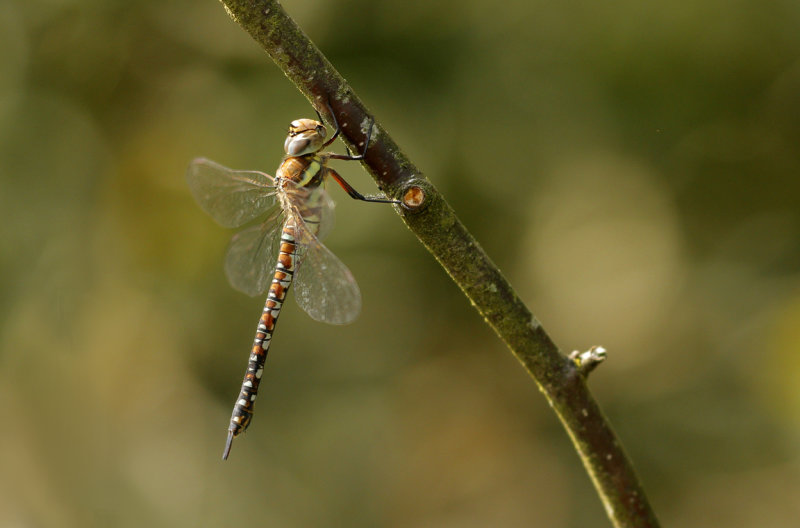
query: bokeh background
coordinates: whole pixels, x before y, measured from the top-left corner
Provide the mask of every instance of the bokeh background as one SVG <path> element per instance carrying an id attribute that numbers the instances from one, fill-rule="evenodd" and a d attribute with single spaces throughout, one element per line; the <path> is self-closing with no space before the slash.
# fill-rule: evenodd
<path id="1" fill-rule="evenodd" d="M 278 326 L 254 422 L 225 464 L 219 458 L 263 299 L 244 297 L 227 286 L 221 263 L 230 234 L 195 206 L 183 178 L 188 161 L 199 154 L 236 168 L 275 171 L 288 121 L 315 115 L 306 101 L 216 1 L 133 2 L 57 0 L 4 2 L 0 10 L 0 528 L 146 526 L 558 527 L 608 526 L 604 511 L 565 434 L 533 383 L 390 208 L 353 202 L 336 188 L 337 226 L 327 243 L 352 269 L 362 288 L 365 309 L 355 324 L 338 328 L 313 322 L 290 300 Z M 611 357 L 590 379 L 593 390 L 622 439 L 665 526 L 797 526 L 800 521 L 800 145 L 800 4 L 794 0 L 679 0 L 671 2 L 427 2 L 352 0 L 288 2 L 287 9 L 351 83 L 378 119 L 448 199 L 564 351 L 604 344 Z M 336 166 L 360 190 L 371 193 L 375 184 L 356 163 Z"/>

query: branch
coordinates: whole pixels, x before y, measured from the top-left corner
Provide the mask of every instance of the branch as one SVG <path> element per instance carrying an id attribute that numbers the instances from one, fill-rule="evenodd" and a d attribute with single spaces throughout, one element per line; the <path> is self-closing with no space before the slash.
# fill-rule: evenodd
<path id="1" fill-rule="evenodd" d="M 390 196 L 401 198 L 405 206 L 396 208 L 404 221 L 463 291 L 484 319 L 505 343 L 534 379 L 563 424 L 574 444 L 599 494 L 611 521 L 616 527 L 657 527 L 658 523 L 632 467 L 613 431 L 586 386 L 585 376 L 602 358 L 597 349 L 568 359 L 563 355 L 488 256 L 459 220 L 445 200 L 376 121 L 371 143 L 364 159 L 365 166 L 381 188 Z M 355 150 L 364 142 L 371 115 L 343 78 L 275 0 L 221 0 L 230 16 L 260 44 L 286 75 L 309 100 L 321 114 L 329 116 L 328 101 L 342 129 L 342 138 Z"/>

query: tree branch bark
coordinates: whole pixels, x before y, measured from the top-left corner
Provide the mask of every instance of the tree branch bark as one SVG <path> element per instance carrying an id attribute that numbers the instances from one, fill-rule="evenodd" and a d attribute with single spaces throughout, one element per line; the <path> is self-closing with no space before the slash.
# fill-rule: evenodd
<path id="1" fill-rule="evenodd" d="M 407 207 L 395 207 L 403 220 L 463 291 L 484 319 L 505 343 L 536 382 L 563 424 L 582 460 L 615 527 L 657 527 L 658 523 L 628 458 L 585 383 L 586 372 L 576 361 L 563 355 L 488 256 L 459 220 L 445 200 L 376 121 L 371 142 L 363 163 L 380 187 L 390 196 L 402 199 Z M 355 151 L 364 142 L 371 119 L 371 115 L 343 78 L 275 0 L 220 0 L 230 16 L 258 42 L 287 76 L 330 123 L 328 103 L 342 128 L 342 137 Z"/>

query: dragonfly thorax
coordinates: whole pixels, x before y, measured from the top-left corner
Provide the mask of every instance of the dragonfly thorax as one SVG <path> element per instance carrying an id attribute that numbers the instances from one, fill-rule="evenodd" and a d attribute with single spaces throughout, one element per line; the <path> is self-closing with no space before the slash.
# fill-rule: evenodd
<path id="1" fill-rule="evenodd" d="M 301 156 L 316 152 L 321 149 L 324 145 L 326 134 L 326 130 L 323 124 L 318 121 L 310 119 L 298 119 L 290 123 L 288 133 L 284 146 L 287 155 L 292 156 Z"/>

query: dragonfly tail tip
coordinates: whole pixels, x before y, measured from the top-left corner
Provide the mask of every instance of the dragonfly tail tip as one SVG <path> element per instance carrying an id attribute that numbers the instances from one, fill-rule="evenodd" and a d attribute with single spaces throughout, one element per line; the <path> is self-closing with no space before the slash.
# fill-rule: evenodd
<path id="1" fill-rule="evenodd" d="M 234 438 L 233 431 L 228 431 L 228 434 L 226 443 L 222 458 L 223 460 L 227 460 L 228 457 L 231 449 L 233 440 Z"/>

